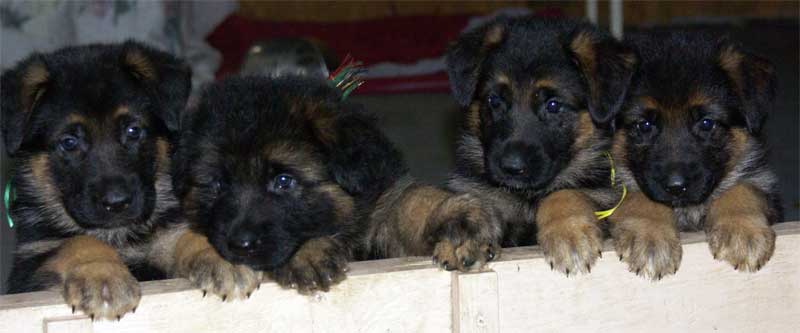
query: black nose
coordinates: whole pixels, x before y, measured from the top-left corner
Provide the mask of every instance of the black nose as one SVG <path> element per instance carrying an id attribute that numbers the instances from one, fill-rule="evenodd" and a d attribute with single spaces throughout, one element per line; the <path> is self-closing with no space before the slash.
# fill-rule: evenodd
<path id="1" fill-rule="evenodd" d="M 665 186 L 666 191 L 674 196 L 682 196 L 687 190 L 685 177 L 679 173 L 673 173 L 668 176 Z"/>
<path id="2" fill-rule="evenodd" d="M 261 244 L 261 242 L 257 235 L 253 232 L 248 230 L 238 230 L 232 234 L 232 235 L 229 239 L 228 246 L 231 251 L 239 255 L 245 255 L 253 251 L 257 247 Z"/>
<path id="3" fill-rule="evenodd" d="M 511 152 L 503 155 L 500 162 L 500 166 L 504 173 L 515 176 L 521 175 L 526 173 L 527 166 L 521 154 L 517 152 Z"/>
<path id="4" fill-rule="evenodd" d="M 121 212 L 129 207 L 131 202 L 131 196 L 129 192 L 123 189 L 119 188 L 112 188 L 107 191 L 103 196 L 101 202 L 102 205 L 107 211 L 115 213 Z"/>

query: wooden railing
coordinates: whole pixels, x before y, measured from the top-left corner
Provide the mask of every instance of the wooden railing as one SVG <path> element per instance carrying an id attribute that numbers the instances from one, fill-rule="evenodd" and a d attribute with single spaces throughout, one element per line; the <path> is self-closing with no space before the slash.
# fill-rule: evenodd
<path id="1" fill-rule="evenodd" d="M 762 270 L 756 273 L 735 272 L 728 264 L 712 259 L 703 233 L 683 234 L 684 249 L 681 267 L 675 275 L 654 283 L 628 272 L 607 242 L 604 254 L 590 274 L 566 277 L 549 269 L 538 247 L 506 248 L 501 258 L 481 273 L 447 273 L 431 265 L 429 258 L 404 258 L 352 263 L 348 279 L 328 292 L 305 297 L 266 281 L 249 300 L 223 303 L 216 297 L 204 297 L 185 280 L 168 280 L 142 283 L 143 297 L 136 313 L 126 315 L 120 322 L 92 321 L 84 315 L 73 315 L 57 292 L 40 292 L 0 296 L 0 332 L 45 332 L 49 333 L 86 332 L 376 332 L 592 332 L 712 331 L 793 332 L 800 330 L 800 221 L 774 225 L 778 237 L 774 256 Z"/>

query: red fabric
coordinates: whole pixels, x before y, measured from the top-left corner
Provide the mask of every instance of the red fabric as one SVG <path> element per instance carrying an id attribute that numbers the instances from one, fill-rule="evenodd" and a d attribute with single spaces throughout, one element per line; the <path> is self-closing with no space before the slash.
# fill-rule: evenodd
<path id="1" fill-rule="evenodd" d="M 324 23 L 274 22 L 250 19 L 239 15 L 231 15 L 207 37 L 208 42 L 222 53 L 223 61 L 217 73 L 218 78 L 237 72 L 240 64 L 249 47 L 257 41 L 283 37 L 303 37 L 321 40 L 342 59 L 348 52 L 366 65 L 382 62 L 412 63 L 422 59 L 439 57 L 443 54 L 449 42 L 455 39 L 467 24 L 470 16 L 405 16 L 352 22 Z M 448 91 L 446 74 L 441 73 L 406 77 L 371 79 L 355 91 L 359 93 L 442 92 Z M 559 10 L 536 13 L 543 16 L 560 16 Z"/>

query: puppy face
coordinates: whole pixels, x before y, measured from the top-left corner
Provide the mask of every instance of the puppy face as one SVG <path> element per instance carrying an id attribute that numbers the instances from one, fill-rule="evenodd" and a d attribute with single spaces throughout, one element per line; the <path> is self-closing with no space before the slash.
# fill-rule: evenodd
<path id="1" fill-rule="evenodd" d="M 44 207 L 51 215 L 58 216 L 63 212 L 70 218 L 57 219 L 68 229 L 110 229 L 142 223 L 150 218 L 157 201 L 156 184 L 158 176 L 166 176 L 169 145 L 167 139 L 173 116 L 185 102 L 189 89 L 189 72 L 176 58 L 129 41 L 120 45 L 97 45 L 64 49 L 51 54 L 34 55 L 3 75 L 3 132 L 8 151 L 21 159 L 26 191 L 48 204 Z"/>
<path id="2" fill-rule="evenodd" d="M 642 66 L 634 79 L 631 96 L 626 105 L 622 119 L 624 130 L 624 155 L 628 166 L 640 188 L 652 199 L 673 206 L 683 206 L 703 203 L 724 177 L 730 173 L 738 163 L 750 139 L 758 134 L 771 100 L 774 95 L 775 77 L 771 65 L 765 60 L 746 52 L 727 40 L 716 40 L 703 35 L 672 34 L 667 35 L 643 36 L 633 40 L 642 55 Z"/>
<path id="3" fill-rule="evenodd" d="M 474 138 L 481 144 L 470 147 L 466 164 L 473 166 L 473 173 L 482 174 L 495 185 L 517 190 L 541 190 L 560 182 L 556 180 L 584 151 L 597 149 L 596 143 L 601 134 L 596 127 L 604 127 L 619 105 L 636 58 L 610 37 L 602 34 L 593 28 L 567 21 L 552 21 L 529 19 L 495 21 L 464 35 L 448 52 L 448 69 L 454 94 L 459 102 L 467 108 L 466 135 Z"/>
<path id="4" fill-rule="evenodd" d="M 178 150 L 173 178 L 177 193 L 189 218 L 206 229 L 210 241 L 222 256 L 231 261 L 266 270 L 278 267 L 287 261 L 306 240 L 322 236 L 349 237 L 356 229 L 356 208 L 360 202 L 372 200 L 402 173 L 402 164 L 397 153 L 378 132 L 373 122 L 341 101 L 339 93 L 324 82 L 309 78 L 285 77 L 271 79 L 255 77 L 229 79 L 207 88 L 197 109 L 189 113 Z"/>

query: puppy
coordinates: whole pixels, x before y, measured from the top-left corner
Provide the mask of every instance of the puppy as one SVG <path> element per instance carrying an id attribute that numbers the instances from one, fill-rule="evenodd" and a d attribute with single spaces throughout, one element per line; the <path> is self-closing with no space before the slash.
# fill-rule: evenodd
<path id="1" fill-rule="evenodd" d="M 457 193 L 468 193 L 491 206 L 496 240 L 506 246 L 517 246 L 538 242 L 552 268 L 563 273 L 588 272 L 601 253 L 602 233 L 595 211 L 613 206 L 621 195 L 609 189 L 609 159 L 603 154 L 610 149 L 612 120 L 621 104 L 637 61 L 634 53 L 609 35 L 588 24 L 564 20 L 527 18 L 497 19 L 462 35 L 447 53 L 447 68 L 454 96 L 465 112 L 462 135 L 457 148 L 457 168 L 448 185 Z"/>
<path id="2" fill-rule="evenodd" d="M 729 262 L 736 270 L 757 271 L 768 261 L 774 249 L 775 235 L 769 225 L 782 218 L 775 176 L 767 164 L 761 129 L 775 95 L 776 77 L 771 62 L 745 50 L 735 43 L 701 34 L 674 32 L 646 34 L 632 37 L 629 42 L 641 56 L 641 66 L 634 78 L 619 123 L 620 130 L 615 134 L 613 154 L 619 165 L 618 174 L 631 193 L 611 219 L 611 229 L 617 251 L 632 271 L 655 280 L 676 272 L 682 259 L 678 232 L 705 229 L 713 257 Z"/>
<path id="3" fill-rule="evenodd" d="M 253 76 L 228 79 L 205 88 L 197 108 L 182 119 L 183 127 L 173 173 L 176 192 L 188 217 L 199 231 L 207 234 L 215 249 L 230 262 L 265 271 L 280 284 L 306 293 L 319 290 L 325 291 L 344 278 L 348 261 L 410 255 L 432 255 L 435 249 L 448 256 L 447 268 L 481 264 L 493 258 L 498 244 L 488 244 L 489 239 L 472 235 L 467 245 L 447 237 L 450 225 L 461 222 L 484 226 L 489 217 L 477 200 L 416 182 L 409 177 L 401 155 L 377 127 L 375 120 L 358 105 L 342 100 L 342 93 L 324 80 L 290 76 L 271 78 Z M 455 254 L 460 247 L 466 262 L 456 263 Z M 488 233 L 483 227 L 473 229 L 473 234 Z"/>
<path id="4" fill-rule="evenodd" d="M 183 253 L 178 268 L 176 258 L 176 244 L 191 245 L 204 240 L 187 234 L 177 201 L 174 197 L 169 173 L 171 141 L 190 90 L 190 70 L 183 62 L 170 55 L 129 40 L 125 43 L 71 47 L 45 54 L 34 54 L 2 74 L 2 132 L 7 151 L 17 159 L 12 180 L 17 196 L 9 212 L 17 226 L 18 243 L 9 284 L 10 293 L 49 289 L 61 291 L 67 304 L 95 318 L 118 319 L 127 312 L 135 310 L 140 298 L 139 280 L 148 280 L 173 276 L 188 276 L 189 262 L 200 268 L 229 265 L 220 259 L 216 262 L 193 260 L 195 252 Z"/>

